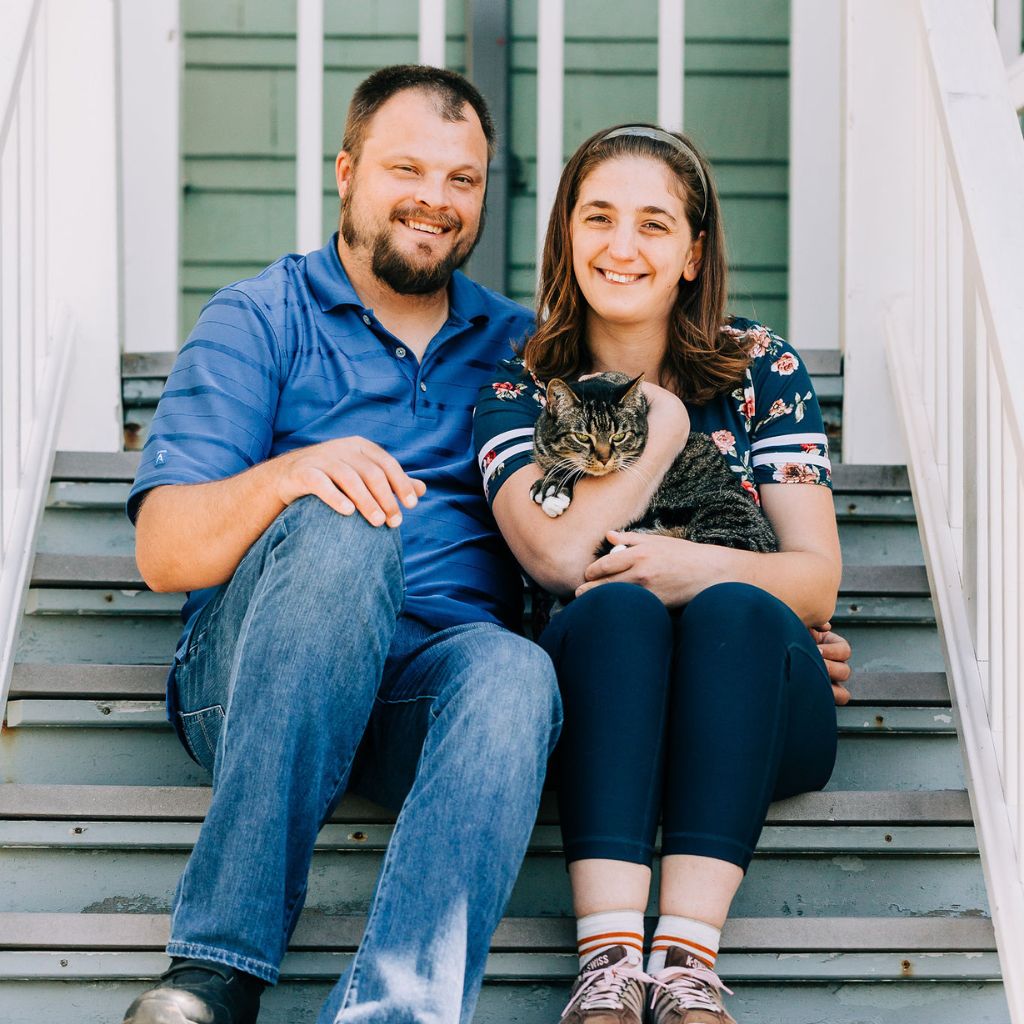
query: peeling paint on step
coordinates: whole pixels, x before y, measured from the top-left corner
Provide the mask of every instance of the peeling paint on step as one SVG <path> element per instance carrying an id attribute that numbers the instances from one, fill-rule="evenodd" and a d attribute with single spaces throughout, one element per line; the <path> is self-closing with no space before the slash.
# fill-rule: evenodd
<path id="1" fill-rule="evenodd" d="M 862 858 L 857 856 L 840 856 L 832 858 L 832 863 L 844 871 L 849 872 L 862 872 L 867 870 L 866 866 Z"/>

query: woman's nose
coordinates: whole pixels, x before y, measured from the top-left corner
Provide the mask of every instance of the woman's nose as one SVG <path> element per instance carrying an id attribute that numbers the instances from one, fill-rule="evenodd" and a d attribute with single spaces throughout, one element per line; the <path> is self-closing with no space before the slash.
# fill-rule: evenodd
<path id="1" fill-rule="evenodd" d="M 637 254 L 636 233 L 631 226 L 621 225 L 616 228 L 612 236 L 609 248 L 609 253 L 613 258 L 625 261 L 632 260 Z"/>

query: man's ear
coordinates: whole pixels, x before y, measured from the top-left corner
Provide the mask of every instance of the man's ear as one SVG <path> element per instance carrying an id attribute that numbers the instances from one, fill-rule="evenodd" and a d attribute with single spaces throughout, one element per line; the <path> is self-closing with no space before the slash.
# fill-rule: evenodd
<path id="1" fill-rule="evenodd" d="M 354 162 L 347 151 L 343 150 L 337 154 L 335 166 L 337 187 L 339 196 L 343 202 L 350 187 L 352 177 L 354 170 Z"/>
<path id="2" fill-rule="evenodd" d="M 559 378 L 554 378 L 547 384 L 546 395 L 546 407 L 549 413 L 557 418 L 579 403 L 579 399 L 566 382 Z"/>
<path id="3" fill-rule="evenodd" d="M 704 243 L 706 236 L 706 231 L 701 231 L 698 237 L 692 244 L 690 250 L 689 257 L 682 273 L 683 279 L 689 282 L 694 282 L 699 274 L 702 263 L 704 251 Z"/>

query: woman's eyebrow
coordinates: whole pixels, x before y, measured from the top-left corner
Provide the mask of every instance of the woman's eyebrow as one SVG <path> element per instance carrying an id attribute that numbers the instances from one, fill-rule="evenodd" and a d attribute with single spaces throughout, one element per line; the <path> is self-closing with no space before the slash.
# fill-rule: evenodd
<path id="1" fill-rule="evenodd" d="M 649 205 L 640 208 L 638 212 L 647 215 L 653 215 L 662 216 L 670 220 L 675 223 L 677 219 L 673 214 L 663 208 L 653 205 Z M 593 200 L 580 205 L 580 212 L 592 208 L 604 210 L 612 210 L 616 209 L 614 204 L 605 200 Z"/>

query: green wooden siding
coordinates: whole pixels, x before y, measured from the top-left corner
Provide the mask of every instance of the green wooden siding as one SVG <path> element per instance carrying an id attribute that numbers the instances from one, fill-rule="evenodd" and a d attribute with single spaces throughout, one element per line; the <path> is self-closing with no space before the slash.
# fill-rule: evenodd
<path id="1" fill-rule="evenodd" d="M 213 289 L 257 271 L 294 246 L 295 4 L 270 0 L 184 0 L 185 62 L 183 132 L 184 214 L 183 233 L 182 324 L 189 327 Z M 688 0 L 686 18 L 686 125 L 715 165 L 725 213 L 735 312 L 762 318 L 783 332 L 786 327 L 787 269 L 789 0 Z M 565 156 L 591 132 L 614 122 L 656 119 L 657 3 L 651 0 L 629 5 L 594 4 L 591 0 L 566 0 Z M 368 0 L 364 3 L 325 1 L 324 228 L 326 238 L 338 218 L 332 168 L 348 100 L 356 84 L 377 65 L 416 60 L 416 0 Z M 531 305 L 534 280 L 536 53 L 536 0 L 513 0 L 510 58 L 511 124 L 505 126 L 517 164 L 510 197 L 509 290 L 514 297 Z M 463 2 L 448 0 L 448 63 L 457 69 L 464 67 Z"/>

